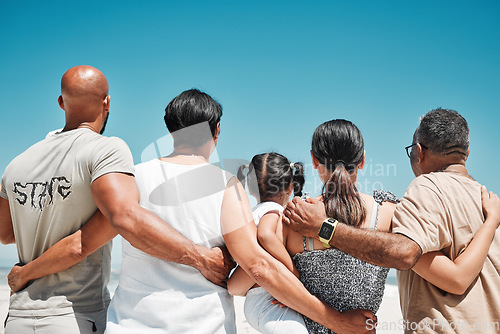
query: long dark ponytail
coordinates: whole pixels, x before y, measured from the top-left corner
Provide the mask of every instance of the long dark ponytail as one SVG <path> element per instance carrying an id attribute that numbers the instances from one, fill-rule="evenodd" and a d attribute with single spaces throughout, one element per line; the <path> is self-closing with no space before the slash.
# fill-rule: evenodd
<path id="1" fill-rule="evenodd" d="M 265 153 L 254 156 L 249 164 L 240 166 L 237 175 L 238 179 L 245 185 L 245 178 L 250 194 L 262 201 L 276 196 L 286 191 L 293 181 L 294 196 L 302 196 L 302 191 L 305 180 L 304 175 L 304 167 L 301 162 L 291 163 L 287 158 L 280 154 L 272 152 L 273 153 Z M 245 168 L 249 170 L 246 178 L 244 173 Z"/>
<path id="2" fill-rule="evenodd" d="M 350 121 L 340 119 L 326 122 L 317 127 L 313 135 L 312 144 L 312 153 L 317 160 L 331 172 L 330 177 L 323 187 L 323 197 L 325 205 L 325 209 L 328 217 L 332 217 L 340 221 L 351 225 L 358 226 L 366 219 L 366 210 L 362 199 L 356 187 L 355 183 L 351 180 L 351 175 L 362 162 L 364 155 L 364 142 L 360 130 Z"/>

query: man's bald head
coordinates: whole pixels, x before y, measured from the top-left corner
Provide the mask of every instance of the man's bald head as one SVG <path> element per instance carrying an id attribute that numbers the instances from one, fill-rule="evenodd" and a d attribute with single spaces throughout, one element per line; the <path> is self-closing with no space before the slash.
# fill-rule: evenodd
<path id="1" fill-rule="evenodd" d="M 109 88 L 107 80 L 103 73 L 99 70 L 91 66 L 81 65 L 82 66 L 77 66 L 70 69 L 63 75 L 61 82 L 61 93 L 64 98 L 93 98 L 101 100 L 107 96 Z"/>
<path id="2" fill-rule="evenodd" d="M 72 129 L 84 125 L 91 128 L 98 133 L 103 131 L 108 115 L 110 99 L 108 93 L 108 83 L 106 78 L 101 71 L 91 66 L 85 65 L 81 65 L 69 69 L 63 76 L 61 82 L 61 95 L 59 98 L 59 104 L 66 114 L 66 124 L 65 129 Z"/>

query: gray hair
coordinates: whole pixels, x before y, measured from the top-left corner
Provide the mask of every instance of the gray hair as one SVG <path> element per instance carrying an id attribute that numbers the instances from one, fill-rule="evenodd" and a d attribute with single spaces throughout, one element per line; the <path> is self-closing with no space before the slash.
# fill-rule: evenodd
<path id="1" fill-rule="evenodd" d="M 447 154 L 456 153 L 467 154 L 470 140 L 469 135 L 469 128 L 467 122 L 459 113 L 454 110 L 448 109 L 438 108 L 430 111 L 420 119 L 420 123 L 415 133 L 416 141 L 425 145 L 432 151 L 438 153 Z"/>

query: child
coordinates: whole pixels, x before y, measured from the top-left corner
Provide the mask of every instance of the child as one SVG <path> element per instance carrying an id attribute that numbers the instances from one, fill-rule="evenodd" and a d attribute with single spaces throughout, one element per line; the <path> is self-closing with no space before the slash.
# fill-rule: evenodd
<path id="1" fill-rule="evenodd" d="M 238 178 L 244 184 L 244 170 L 248 169 L 247 183 L 250 194 L 256 198 L 259 203 L 253 210 L 254 220 L 258 226 L 257 235 L 259 241 L 263 248 L 281 262 L 298 277 L 298 272 L 285 246 L 287 230 L 282 227 L 280 216 L 292 193 L 296 196 L 301 196 L 304 183 L 304 168 L 302 163 L 292 163 L 283 155 L 276 153 L 265 153 L 254 156 L 250 164 L 241 166 L 238 172 Z M 267 291 L 257 285 L 241 268 L 237 268 L 229 280 L 228 285 L 229 292 L 234 295 L 246 295 L 244 309 L 245 317 L 251 326 L 263 333 L 308 333 L 302 315 L 289 308 L 271 304 L 274 299 Z"/>

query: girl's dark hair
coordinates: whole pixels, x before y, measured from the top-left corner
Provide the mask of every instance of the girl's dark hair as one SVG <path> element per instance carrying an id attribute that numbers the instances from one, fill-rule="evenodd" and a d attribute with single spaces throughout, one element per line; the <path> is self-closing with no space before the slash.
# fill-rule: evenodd
<path id="1" fill-rule="evenodd" d="M 220 121 L 222 114 L 222 106 L 209 95 L 197 89 L 191 89 L 181 93 L 168 104 L 165 110 L 164 120 L 167 127 L 174 139 L 174 147 L 181 145 L 187 145 L 193 147 L 200 147 L 215 136 L 216 126 Z M 185 130 L 190 127 L 190 131 Z"/>
<path id="2" fill-rule="evenodd" d="M 265 153 L 254 156 L 249 164 L 240 166 L 238 171 L 237 176 L 244 186 L 245 176 L 243 172 L 248 167 L 247 184 L 250 194 L 254 196 L 262 201 L 276 196 L 288 190 L 289 186 L 293 181 L 294 192 L 294 196 L 302 196 L 302 189 L 305 181 L 304 176 L 304 168 L 303 164 L 299 162 L 293 163 L 293 168 L 291 163 L 287 158 L 280 154 L 272 152 L 273 153 Z"/>
<path id="3" fill-rule="evenodd" d="M 330 177 L 323 187 L 323 197 L 327 216 L 351 225 L 358 226 L 366 219 L 366 210 L 362 199 L 356 187 L 355 183 L 351 180 L 351 175 L 362 162 L 364 155 L 364 141 L 360 131 L 352 122 L 340 119 L 326 122 L 317 127 L 313 135 L 312 144 L 312 153 L 317 160 L 331 172 Z"/>

